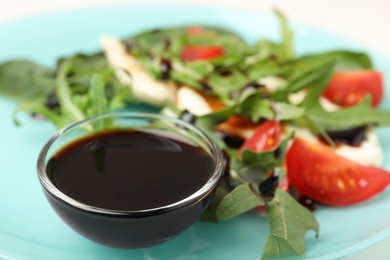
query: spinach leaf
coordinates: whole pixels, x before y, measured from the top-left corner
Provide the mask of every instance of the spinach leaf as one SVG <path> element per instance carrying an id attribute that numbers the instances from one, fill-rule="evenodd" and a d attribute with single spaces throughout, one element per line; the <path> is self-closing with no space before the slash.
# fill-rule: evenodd
<path id="1" fill-rule="evenodd" d="M 252 183 L 245 183 L 238 186 L 232 191 L 223 198 L 216 210 L 216 215 L 219 220 L 225 220 L 233 218 L 259 206 L 265 205 L 265 201 L 259 194 L 259 192 Z"/>
<path id="2" fill-rule="evenodd" d="M 12 60 L 0 64 L 0 94 L 3 96 L 18 102 L 31 100 L 44 97 L 53 92 L 55 87 L 55 83 L 53 73 L 53 71 L 49 69 L 27 60 Z"/>
<path id="3" fill-rule="evenodd" d="M 316 237 L 318 237 L 319 231 L 319 224 L 312 213 L 307 209 L 301 205 L 286 192 L 277 188 L 273 201 L 267 202 L 266 206 L 270 221 L 270 234 L 267 239 L 262 255 L 262 259 L 273 259 L 283 257 L 290 257 L 296 255 L 302 255 L 304 252 L 304 245 L 305 235 L 308 230 L 312 230 L 316 233 Z"/>

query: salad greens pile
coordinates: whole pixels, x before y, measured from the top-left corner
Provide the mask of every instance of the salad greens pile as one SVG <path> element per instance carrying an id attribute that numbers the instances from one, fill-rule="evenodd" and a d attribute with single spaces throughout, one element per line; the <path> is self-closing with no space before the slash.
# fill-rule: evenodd
<path id="1" fill-rule="evenodd" d="M 114 77 L 114 72 L 109 66 L 102 52 L 90 55 L 78 54 L 71 57 L 63 58 L 58 61 L 57 66 L 54 70 L 46 68 L 27 60 L 12 60 L 0 64 L 0 94 L 19 103 L 14 114 L 15 123 L 20 124 L 16 116 L 19 111 L 24 111 L 36 115 L 40 115 L 51 121 L 58 128 L 82 119 L 96 115 L 113 111 L 122 108 L 133 98 L 129 87 L 122 84 Z"/>
<path id="2" fill-rule="evenodd" d="M 281 42 L 262 39 L 250 46 L 236 33 L 220 28 L 202 27 L 205 33 L 189 35 L 186 27 L 147 31 L 123 40 L 124 44 L 133 57 L 137 59 L 150 76 L 157 80 L 174 82 L 178 86 L 186 85 L 217 98 L 225 105 L 224 109 L 201 116 L 195 116 L 194 124 L 210 135 L 229 158 L 226 175 L 222 177 L 213 202 L 202 220 L 220 221 L 230 219 L 258 207 L 266 208 L 270 224 L 270 233 L 262 254 L 262 259 L 300 255 L 304 254 L 304 242 L 306 231 L 313 230 L 318 237 L 319 225 L 312 212 L 301 205 L 287 192 L 277 187 L 277 183 L 286 176 L 283 165 L 288 143 L 292 136 L 283 139 L 276 148 L 265 152 L 255 152 L 245 149 L 240 157 L 237 148 L 228 146 L 215 132 L 215 127 L 233 115 L 239 115 L 257 124 L 265 120 L 276 119 L 295 126 L 304 127 L 319 135 L 332 144 L 332 139 L 327 135 L 327 131 L 345 129 L 361 126 L 390 125 L 390 111 L 380 111 L 371 107 L 369 97 L 357 106 L 331 112 L 323 110 L 318 101 L 333 73 L 340 70 L 373 69 L 370 59 L 365 53 L 338 50 L 296 57 L 294 53 L 293 35 L 283 14 L 275 11 L 280 22 Z M 19 103 L 15 111 L 15 122 L 19 124 L 16 114 L 20 111 L 42 116 L 59 128 L 67 124 L 92 116 L 120 109 L 125 109 L 127 104 L 137 101 L 129 88 L 117 80 L 114 69 L 110 67 L 102 52 L 91 54 L 79 54 L 59 59 L 54 69 L 46 68 L 27 60 L 12 60 L 0 64 L 0 94 Z M 185 45 L 223 45 L 226 54 L 214 59 L 185 62 L 180 57 L 180 52 Z M 270 76 L 285 79 L 285 86 L 269 93 L 257 80 Z M 297 105 L 288 100 L 289 95 L 307 89 L 306 97 Z M 179 117 L 184 113 L 171 104 L 167 104 L 161 111 L 169 111 Z"/>

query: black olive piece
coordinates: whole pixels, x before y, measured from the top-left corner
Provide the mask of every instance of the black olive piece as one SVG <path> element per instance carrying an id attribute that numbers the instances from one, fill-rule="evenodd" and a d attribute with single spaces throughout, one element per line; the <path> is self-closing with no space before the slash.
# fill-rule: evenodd
<path id="1" fill-rule="evenodd" d="M 172 65 L 170 60 L 163 58 L 162 58 L 160 62 L 160 73 L 161 71 L 160 78 L 162 80 L 168 80 L 170 77 L 170 73 L 172 69 Z"/>
<path id="2" fill-rule="evenodd" d="M 242 88 L 243 92 L 245 90 L 256 90 L 261 88 L 265 88 L 265 85 L 264 84 L 260 84 L 256 82 L 253 82 L 249 83 Z"/>
<path id="3" fill-rule="evenodd" d="M 208 93 L 212 93 L 212 89 L 213 90 L 211 86 L 207 83 L 207 80 L 204 80 L 200 82 L 201 86 L 203 92 Z"/>
<path id="4" fill-rule="evenodd" d="M 215 132 L 218 137 L 223 140 L 226 145 L 230 148 L 239 148 L 243 145 L 244 141 L 243 139 L 237 136 L 229 134 L 225 132 L 219 131 L 217 131 Z"/>
<path id="5" fill-rule="evenodd" d="M 224 169 L 225 169 L 221 177 L 221 178 L 225 179 L 229 179 L 230 177 L 230 157 L 226 151 L 222 151 L 222 155 L 223 159 Z"/>
<path id="6" fill-rule="evenodd" d="M 365 139 L 366 141 L 366 136 L 367 126 L 359 126 L 361 127 L 357 127 L 345 130 L 330 131 L 326 131 L 326 132 L 331 139 L 336 143 L 343 143 L 352 146 L 359 146 Z"/>
<path id="7" fill-rule="evenodd" d="M 180 119 L 188 123 L 193 124 L 194 124 L 196 120 L 196 116 L 188 111 L 189 110 L 184 110 L 179 117 L 179 119 Z"/>
<path id="8" fill-rule="evenodd" d="M 314 200 L 303 195 L 293 187 L 291 185 L 289 188 L 289 192 L 290 194 L 296 201 L 309 210 L 313 212 L 316 209 L 319 204 L 319 203 Z"/>
<path id="9" fill-rule="evenodd" d="M 277 187 L 279 182 L 278 177 L 279 179 L 279 171 L 280 170 L 276 169 L 272 172 L 272 175 L 259 184 L 259 190 L 261 194 L 262 197 L 267 201 L 271 201 L 273 198 Z"/>
<path id="10" fill-rule="evenodd" d="M 274 156 L 275 158 L 279 158 L 281 155 L 281 150 L 279 146 L 278 148 L 276 148 L 274 152 Z"/>
<path id="11" fill-rule="evenodd" d="M 47 97 L 47 99 L 45 105 L 48 109 L 52 110 L 58 108 L 60 105 L 57 97 L 54 93 L 50 93 Z"/>

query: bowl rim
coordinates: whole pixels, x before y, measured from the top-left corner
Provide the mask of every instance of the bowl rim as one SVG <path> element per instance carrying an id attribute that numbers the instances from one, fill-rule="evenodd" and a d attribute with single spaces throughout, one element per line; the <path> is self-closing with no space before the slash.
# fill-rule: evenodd
<path id="1" fill-rule="evenodd" d="M 224 170 L 224 166 L 222 152 L 214 141 L 203 131 L 197 127 L 180 119 L 155 113 L 143 112 L 120 111 L 116 112 L 106 113 L 84 119 L 68 125 L 61 129 L 48 140 L 41 150 L 38 157 L 37 164 L 38 177 L 41 184 L 48 193 L 58 199 L 80 210 L 108 215 L 121 215 L 140 216 L 154 214 L 159 214 L 179 209 L 193 204 L 200 201 L 211 193 L 217 185 L 220 178 Z M 199 189 L 189 196 L 179 201 L 166 205 L 147 209 L 135 210 L 119 210 L 103 208 L 87 204 L 76 200 L 62 192 L 53 184 L 48 175 L 46 169 L 46 161 L 49 149 L 56 140 L 71 130 L 83 124 L 108 117 L 139 118 L 166 120 L 185 127 L 200 136 L 211 151 L 213 159 L 215 163 L 214 171 L 206 183 Z"/>

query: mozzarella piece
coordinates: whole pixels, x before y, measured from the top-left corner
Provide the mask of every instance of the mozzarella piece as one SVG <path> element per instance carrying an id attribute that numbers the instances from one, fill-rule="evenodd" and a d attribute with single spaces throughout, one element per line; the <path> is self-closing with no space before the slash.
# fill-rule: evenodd
<path id="1" fill-rule="evenodd" d="M 319 98 L 319 102 L 323 109 L 330 112 L 339 110 L 340 107 L 337 105 L 331 102 L 328 99 L 321 97 Z M 303 101 L 306 95 L 306 91 L 302 90 L 302 91 L 297 92 L 289 95 L 288 98 L 291 103 L 292 104 L 296 105 Z"/>
<path id="2" fill-rule="evenodd" d="M 212 109 L 204 97 L 199 93 L 195 90 L 189 87 L 185 86 L 181 87 L 180 87 L 176 94 L 176 98 L 175 103 L 177 108 L 181 110 L 186 110 L 195 115 L 198 116 L 204 115 L 212 112 Z"/>
<path id="3" fill-rule="evenodd" d="M 351 160 L 359 163 L 363 165 L 370 166 L 380 167 L 382 165 L 384 158 L 383 151 L 379 143 L 378 135 L 373 131 L 368 131 L 366 134 L 367 139 L 364 141 L 362 143 L 359 147 L 355 147 L 346 145 L 342 145 L 336 149 L 336 153 L 342 156 Z"/>
<path id="4" fill-rule="evenodd" d="M 257 83 L 265 85 L 266 90 L 270 92 L 273 92 L 284 87 L 286 83 L 286 80 L 283 79 L 278 77 L 271 76 L 267 76 L 267 77 L 260 78 L 257 82 Z"/>
<path id="5" fill-rule="evenodd" d="M 335 151 L 338 155 L 360 164 L 367 166 L 381 167 L 384 159 L 383 151 L 379 143 L 378 135 L 372 130 L 367 130 L 366 135 L 367 139 L 361 143 L 361 145 L 356 147 L 343 144 L 338 145 Z M 299 128 L 292 126 L 285 126 L 286 134 L 287 135 L 295 131 L 295 137 L 299 137 L 308 141 L 317 143 L 319 142 L 317 137 L 307 129 Z"/>
<path id="6" fill-rule="evenodd" d="M 132 55 L 128 53 L 119 39 L 108 36 L 103 36 L 100 41 L 110 66 L 116 70 L 116 76 L 121 83 L 131 86 L 134 96 L 143 101 L 155 105 L 164 105 L 165 103 L 173 101 L 176 89 L 174 83 L 170 81 L 159 81 L 154 79 L 147 73 L 143 67 Z"/>

